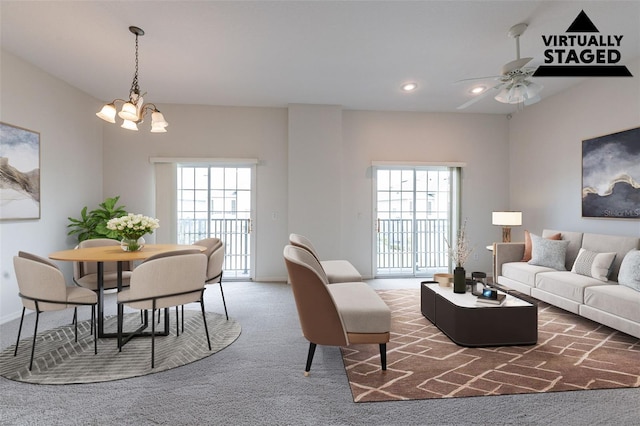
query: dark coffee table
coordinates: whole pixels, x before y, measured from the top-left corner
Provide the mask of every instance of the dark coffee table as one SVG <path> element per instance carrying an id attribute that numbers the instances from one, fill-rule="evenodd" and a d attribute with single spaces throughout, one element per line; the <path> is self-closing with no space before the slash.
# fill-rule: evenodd
<path id="1" fill-rule="evenodd" d="M 501 305 L 481 305 L 476 302 L 477 297 L 469 293 L 460 294 L 454 293 L 452 287 L 442 287 L 437 284 L 421 284 L 421 313 L 458 345 L 472 347 L 522 345 L 531 345 L 537 343 L 537 308 L 535 304 L 517 297 L 511 294 L 507 294 L 505 302 Z"/>

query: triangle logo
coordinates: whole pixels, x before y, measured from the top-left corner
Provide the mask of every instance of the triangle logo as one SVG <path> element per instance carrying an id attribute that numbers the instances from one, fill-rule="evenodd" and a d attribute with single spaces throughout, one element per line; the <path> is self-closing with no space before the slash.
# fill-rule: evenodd
<path id="1" fill-rule="evenodd" d="M 599 31 L 597 28 L 583 10 L 582 10 L 575 19 L 566 31 L 568 33 L 576 32 L 585 33 L 598 33 Z"/>

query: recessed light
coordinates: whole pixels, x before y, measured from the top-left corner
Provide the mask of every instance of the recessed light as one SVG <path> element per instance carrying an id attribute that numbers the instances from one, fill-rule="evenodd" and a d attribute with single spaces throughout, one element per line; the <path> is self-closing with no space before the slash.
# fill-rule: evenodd
<path id="1" fill-rule="evenodd" d="M 486 86 L 477 86 L 472 89 L 469 91 L 473 94 L 480 94 L 484 92 L 487 89 Z"/>
<path id="2" fill-rule="evenodd" d="M 401 86 L 402 90 L 406 92 L 410 92 L 416 90 L 418 86 L 417 83 L 411 82 L 407 83 L 406 83 Z"/>

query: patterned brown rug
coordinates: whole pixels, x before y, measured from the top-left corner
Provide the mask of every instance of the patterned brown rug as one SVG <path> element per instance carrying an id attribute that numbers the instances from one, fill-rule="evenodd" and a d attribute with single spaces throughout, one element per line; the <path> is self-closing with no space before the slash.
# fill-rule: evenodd
<path id="1" fill-rule="evenodd" d="M 456 345 L 421 314 L 419 289 L 378 291 L 392 311 L 391 341 L 387 346 L 388 371 L 381 374 L 378 345 L 355 345 L 341 350 L 354 402 L 367 402 L 549 392 L 596 389 L 640 387 L 640 340 L 542 302 L 539 303 L 539 321 L 538 341 L 537 345 L 481 348 L 467 348 Z"/>

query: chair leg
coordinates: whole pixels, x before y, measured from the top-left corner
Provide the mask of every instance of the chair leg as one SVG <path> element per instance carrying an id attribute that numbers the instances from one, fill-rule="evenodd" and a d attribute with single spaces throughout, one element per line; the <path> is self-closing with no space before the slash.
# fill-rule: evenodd
<path id="1" fill-rule="evenodd" d="M 386 350 L 386 343 L 382 343 L 379 345 L 380 349 L 381 369 L 384 371 L 388 370 L 387 369 Z"/>
<path id="2" fill-rule="evenodd" d="M 179 310 L 178 306 L 175 307 L 176 313 L 176 331 L 178 337 L 180 335 L 179 324 Z"/>
<path id="3" fill-rule="evenodd" d="M 203 319 L 206 334 L 208 345 L 209 350 L 211 350 L 211 346 L 207 323 L 203 297 L 203 295 L 200 300 L 201 308 Z"/>
<path id="4" fill-rule="evenodd" d="M 37 330 L 39 318 L 39 311 L 37 308 L 37 301 L 36 303 L 36 319 L 34 329 L 33 340 L 32 345 L 31 356 L 30 360 L 29 371 L 33 370 L 32 369 L 33 360 L 34 356 L 37 333 Z"/>
<path id="5" fill-rule="evenodd" d="M 94 337 L 94 354 L 97 354 L 97 342 L 98 338 L 97 333 L 93 334 L 93 332 L 95 325 L 96 316 L 95 312 L 96 308 L 96 305 L 92 305 L 91 308 L 91 326 L 92 334 Z"/>
<path id="6" fill-rule="evenodd" d="M 184 305 L 181 305 L 182 318 L 181 321 L 182 332 L 184 333 Z"/>
<path id="7" fill-rule="evenodd" d="M 18 355 L 17 354 L 18 346 L 20 338 L 23 321 L 26 307 L 23 307 L 22 314 L 17 337 L 16 344 L 14 352 L 14 356 Z"/>
<path id="8" fill-rule="evenodd" d="M 315 343 L 311 342 L 309 347 L 307 360 L 304 375 L 309 377 L 309 373 L 313 359 L 315 353 L 316 345 Z"/>
<path id="9" fill-rule="evenodd" d="M 155 344 L 155 321 L 153 320 L 155 313 L 155 302 L 154 305 L 152 316 L 152 331 L 151 335 L 152 339 L 151 348 L 151 367 L 153 370 L 154 366 Z M 159 312 L 158 315 L 160 315 Z"/>
<path id="10" fill-rule="evenodd" d="M 120 353 L 122 350 L 122 345 L 123 313 L 123 305 L 118 303 L 117 308 L 117 327 L 118 345 L 118 349 Z M 142 310 L 141 313 L 142 315 Z"/>
<path id="11" fill-rule="evenodd" d="M 77 307 L 78 306 L 74 307 L 74 315 L 73 319 L 74 325 L 75 343 L 77 343 L 78 330 L 77 329 L 78 324 L 77 311 Z"/>
<path id="12" fill-rule="evenodd" d="M 222 297 L 223 304 L 225 311 L 226 318 L 227 320 L 229 319 L 227 310 L 226 303 L 225 299 L 222 285 L 222 281 L 220 281 L 219 284 L 220 284 L 220 288 Z"/>

